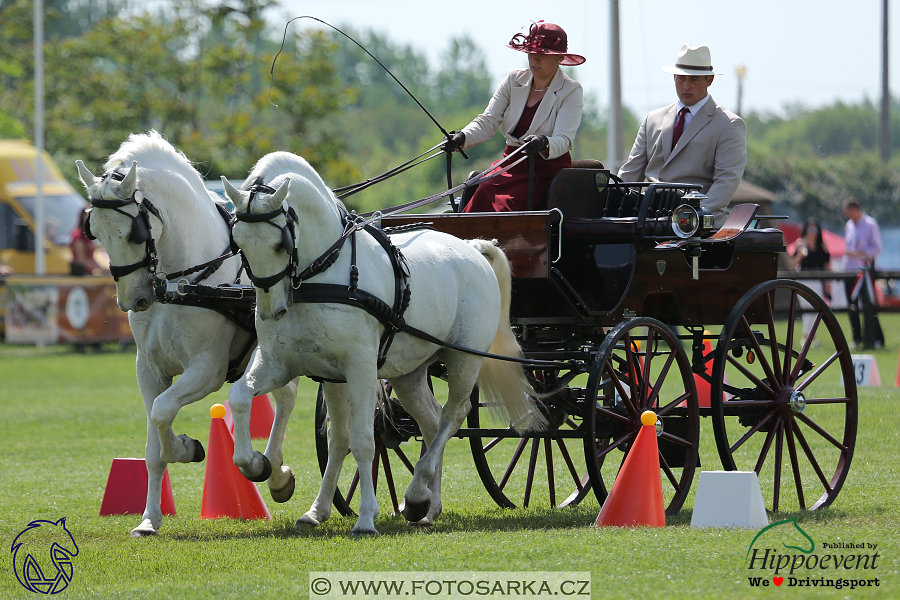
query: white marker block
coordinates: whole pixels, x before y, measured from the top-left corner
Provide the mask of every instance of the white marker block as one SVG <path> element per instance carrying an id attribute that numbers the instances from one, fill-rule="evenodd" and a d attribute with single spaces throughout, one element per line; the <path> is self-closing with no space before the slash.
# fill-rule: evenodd
<path id="1" fill-rule="evenodd" d="M 694 528 L 710 527 L 715 528 L 762 528 L 769 524 L 756 471 L 702 471 L 700 477 L 691 523 Z"/>
<path id="2" fill-rule="evenodd" d="M 873 355 L 866 355 L 861 354 L 857 355 L 851 355 L 857 387 L 869 386 L 874 387 L 881 387 L 882 384 L 880 378 L 877 363 Z M 843 376 L 841 379 L 841 385 L 843 385 Z"/>

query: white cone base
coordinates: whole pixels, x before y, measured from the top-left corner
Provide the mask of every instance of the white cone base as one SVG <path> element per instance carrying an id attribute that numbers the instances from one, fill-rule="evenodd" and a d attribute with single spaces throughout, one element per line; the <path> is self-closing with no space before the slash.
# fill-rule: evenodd
<path id="1" fill-rule="evenodd" d="M 695 528 L 711 527 L 716 528 L 762 528 L 769 524 L 756 471 L 701 471 L 691 524 Z"/>

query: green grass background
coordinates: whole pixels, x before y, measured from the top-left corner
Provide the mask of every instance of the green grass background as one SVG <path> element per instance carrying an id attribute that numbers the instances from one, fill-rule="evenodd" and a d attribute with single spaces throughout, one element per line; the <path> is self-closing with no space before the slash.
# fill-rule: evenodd
<path id="1" fill-rule="evenodd" d="M 861 589 L 749 587 L 746 552 L 757 530 L 691 529 L 693 494 L 665 529 L 593 528 L 599 507 L 592 495 L 578 507 L 558 511 L 540 506 L 513 510 L 499 509 L 485 492 L 473 466 L 467 441 L 453 439 L 445 455 L 444 513 L 431 531 L 408 529 L 402 519 L 390 516 L 390 503 L 380 486 L 379 537 L 358 539 L 348 536 L 355 520 L 337 515 L 318 529 L 295 529 L 293 523 L 311 505 L 320 481 L 313 440 L 315 384 L 304 380 L 285 442 L 286 463 L 292 466 L 298 482 L 294 498 L 286 504 L 273 503 L 264 484 L 259 484 L 273 521 L 204 520 L 200 518 L 204 464 L 171 465 L 169 469 L 178 515 L 165 518 L 160 535 L 146 540 L 127 537 L 140 516 L 98 517 L 98 513 L 113 457 L 143 457 L 146 421 L 135 378 L 133 350 L 121 352 L 111 346 L 98 353 L 77 354 L 67 347 L 34 348 L 0 345 L 0 542 L 7 553 L 14 538 L 31 520 L 64 518 L 80 549 L 72 583 L 57 597 L 76 598 L 306 598 L 309 571 L 590 571 L 593 598 L 772 598 L 779 596 L 818 598 L 900 598 L 900 481 L 898 463 L 900 443 L 900 392 L 896 387 L 900 316 L 882 315 L 888 346 L 875 354 L 884 387 L 860 389 L 860 426 L 853 464 L 841 494 L 829 509 L 769 516 L 771 521 L 794 517 L 817 543 L 876 543 L 881 557 L 876 571 L 839 573 L 848 577 L 879 577 L 881 587 Z M 215 395 L 180 411 L 175 430 L 208 443 L 209 406 L 227 399 L 227 386 Z M 10 552 L 0 568 L 0 598 L 33 598 L 15 579 Z M 710 420 L 701 419 L 703 470 L 719 469 Z M 253 442 L 262 451 L 265 441 Z"/>

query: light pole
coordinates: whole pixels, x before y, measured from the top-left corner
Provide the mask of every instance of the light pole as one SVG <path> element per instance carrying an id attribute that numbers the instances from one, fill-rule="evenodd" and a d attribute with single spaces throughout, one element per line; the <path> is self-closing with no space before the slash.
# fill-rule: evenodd
<path id="1" fill-rule="evenodd" d="M 736 114 L 741 117 L 742 109 L 742 102 L 743 80 L 746 75 L 746 67 L 742 64 L 738 64 L 735 69 L 738 81 L 737 88 L 737 99 Z"/>

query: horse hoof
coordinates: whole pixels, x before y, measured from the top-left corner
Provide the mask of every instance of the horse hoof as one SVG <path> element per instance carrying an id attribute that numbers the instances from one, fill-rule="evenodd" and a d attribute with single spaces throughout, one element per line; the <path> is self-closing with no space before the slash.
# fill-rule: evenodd
<path id="1" fill-rule="evenodd" d="M 130 533 L 130 537 L 135 538 L 140 538 L 158 535 L 158 531 L 153 527 L 149 519 L 143 521 L 139 526 L 133 529 Z"/>
<path id="2" fill-rule="evenodd" d="M 355 529 L 351 531 L 351 537 L 355 537 L 359 538 L 373 536 L 380 536 L 379 532 L 374 528 L 370 530 L 366 529 Z"/>
<path id="3" fill-rule="evenodd" d="M 290 500 L 295 490 L 295 479 L 293 473 L 291 473 L 288 482 L 281 488 L 277 490 L 270 488 L 270 495 L 275 502 L 282 503 L 286 502 Z"/>
<path id="4" fill-rule="evenodd" d="M 303 514 L 295 523 L 295 528 L 301 528 L 309 526 L 316 527 L 322 524 L 317 520 L 307 514 Z"/>
<path id="5" fill-rule="evenodd" d="M 427 516 L 430 506 L 430 500 L 416 502 L 406 499 L 405 504 L 403 508 L 402 513 L 408 522 L 415 523 L 422 520 Z"/>
<path id="6" fill-rule="evenodd" d="M 254 477 L 248 476 L 241 468 L 241 473 L 249 480 L 258 483 L 267 481 L 273 472 L 271 464 L 268 458 L 263 454 L 256 452 L 256 454 L 260 456 L 263 462 L 263 467 L 261 473 Z"/>
<path id="7" fill-rule="evenodd" d="M 425 529 L 433 527 L 434 524 L 433 521 L 427 518 L 425 518 L 415 522 L 407 522 L 407 526 L 411 528 L 416 528 Z"/>
<path id="8" fill-rule="evenodd" d="M 194 450 L 194 454 L 191 462 L 203 462 L 205 458 L 206 454 L 203 445 L 197 440 L 193 440 L 195 445 Z"/>

